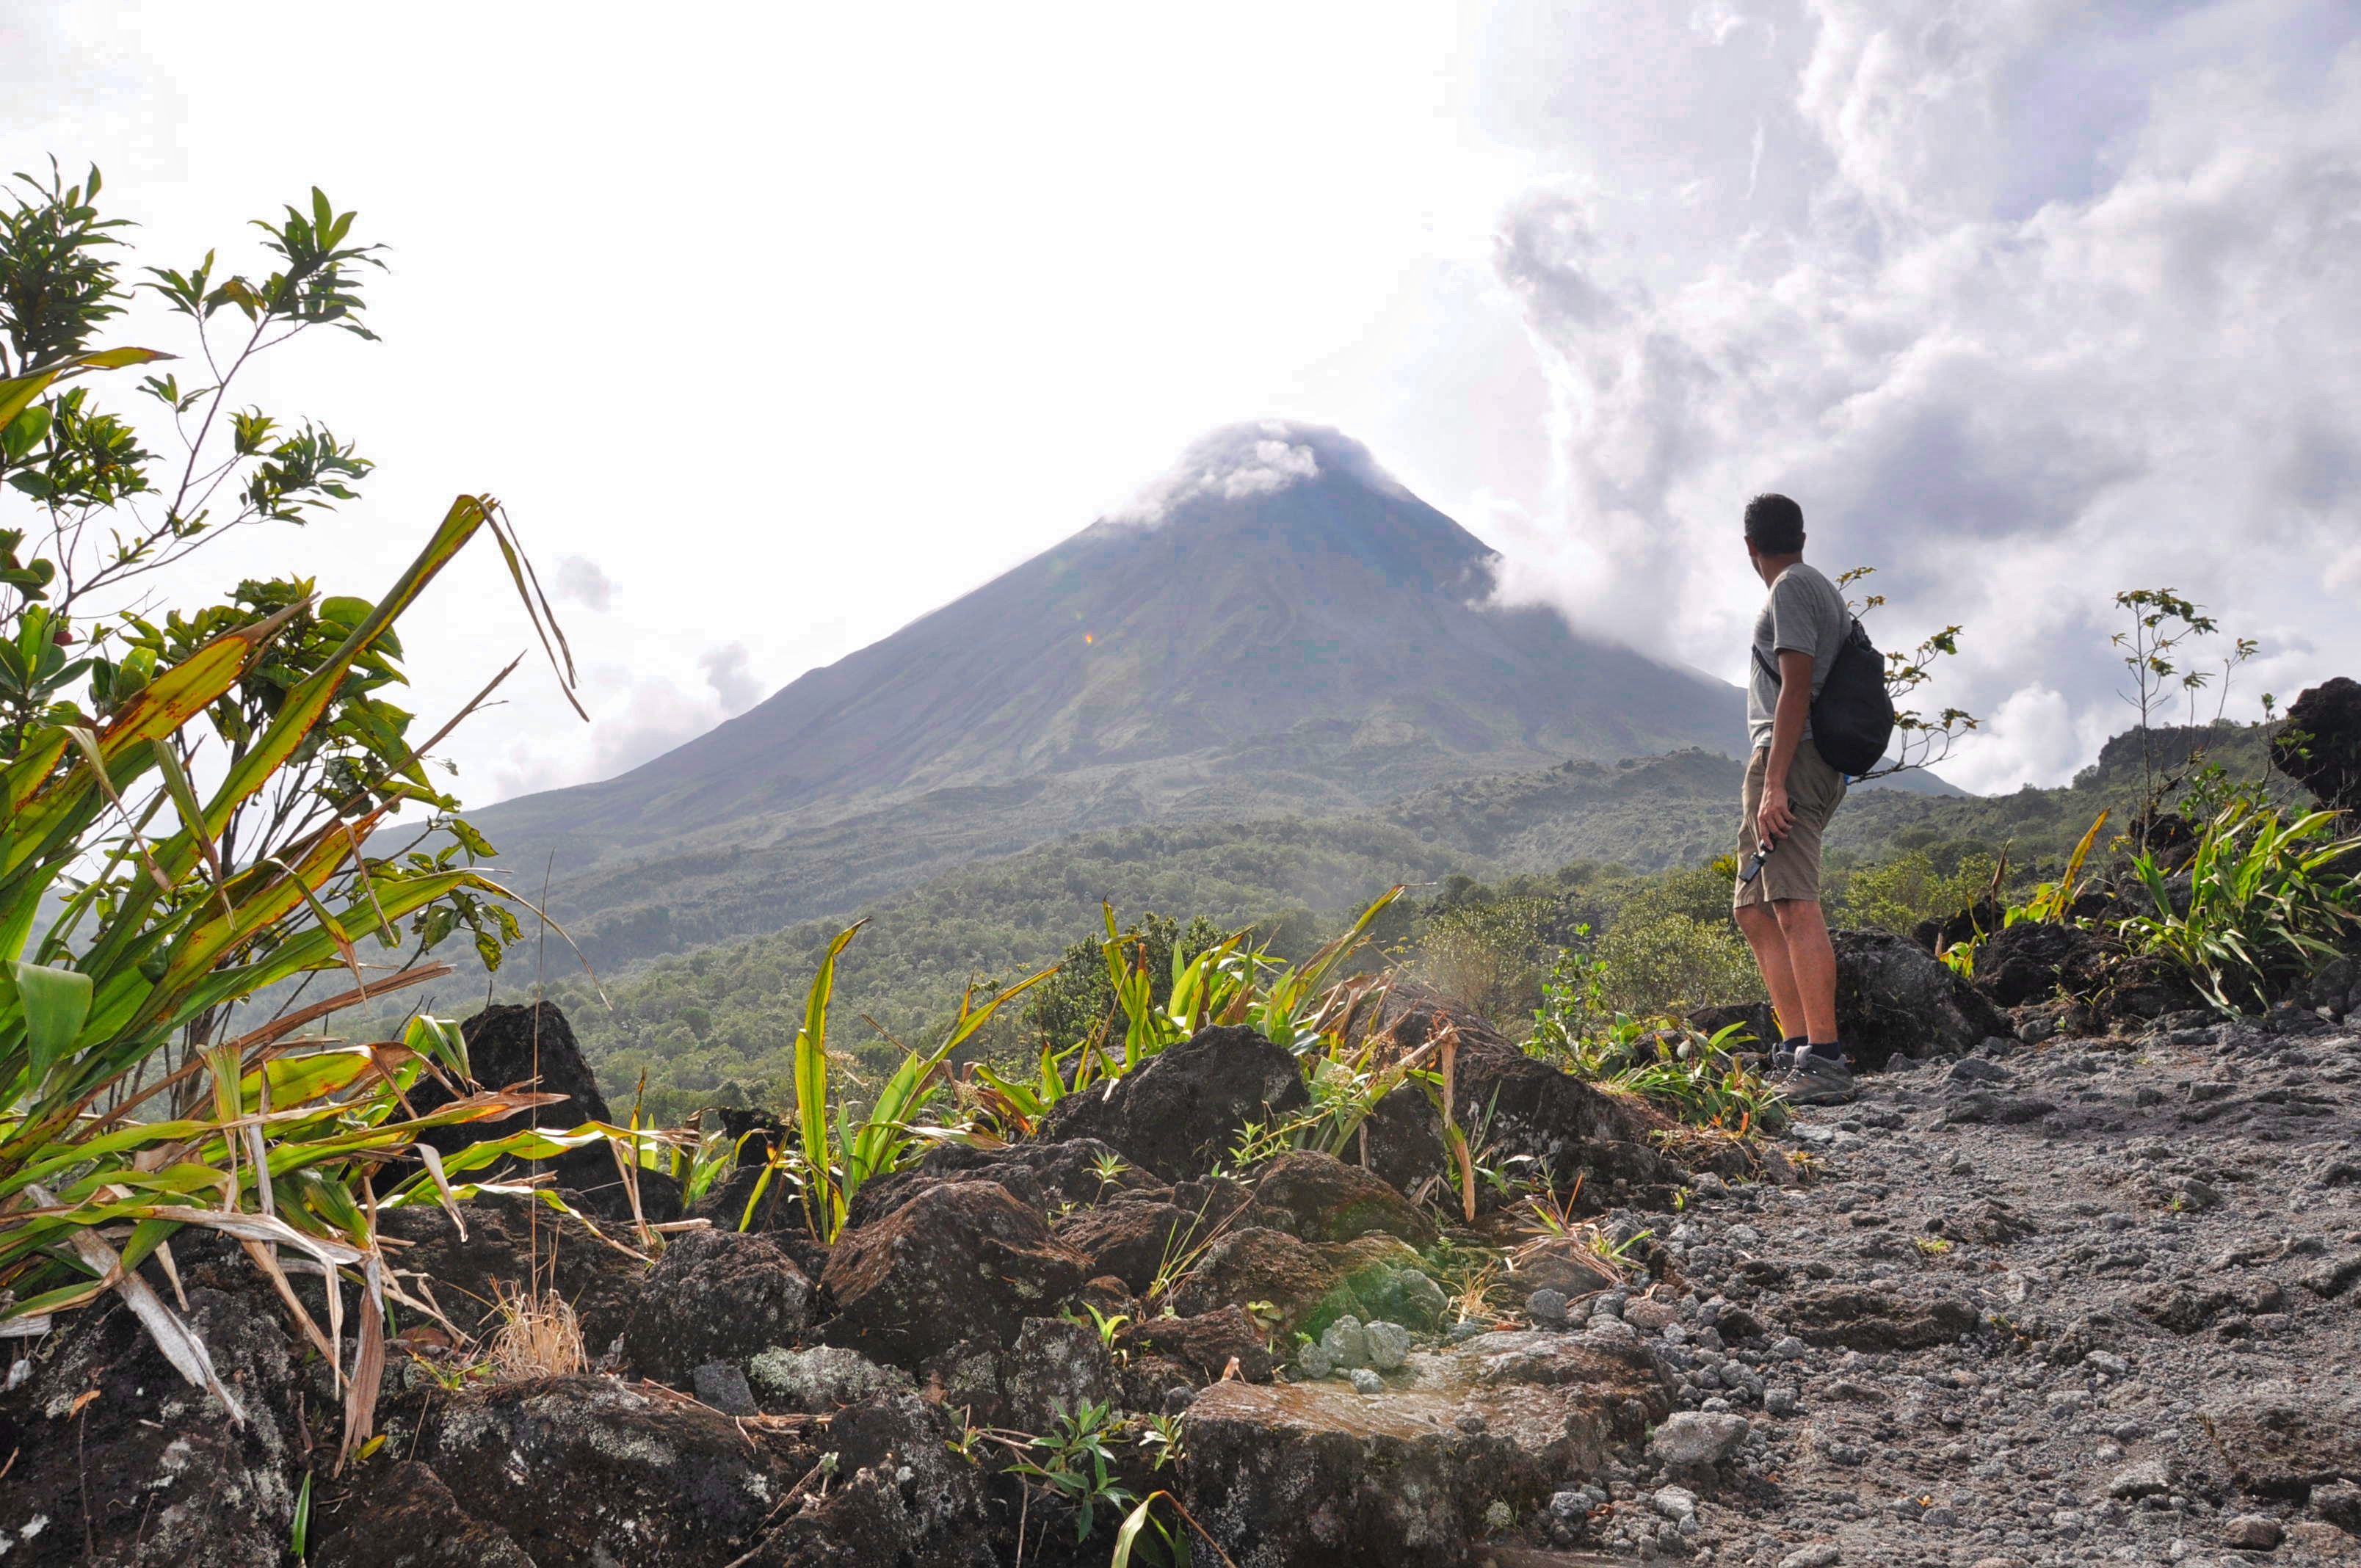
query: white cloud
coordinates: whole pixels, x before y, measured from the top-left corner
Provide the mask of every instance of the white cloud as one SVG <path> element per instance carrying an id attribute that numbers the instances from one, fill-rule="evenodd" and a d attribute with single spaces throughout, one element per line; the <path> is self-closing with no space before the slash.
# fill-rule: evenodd
<path id="1" fill-rule="evenodd" d="M 577 603 L 597 612 L 606 612 L 611 606 L 616 589 L 615 585 L 597 563 L 583 556 L 571 554 L 559 557 L 553 574 L 553 595 L 558 601 Z"/>
<path id="2" fill-rule="evenodd" d="M 1675 90 L 1643 125 L 1619 129 L 1644 185 L 1575 153 L 1503 221 L 1497 261 L 1552 372 L 1558 497 L 1503 587 L 1663 652 L 1737 666 L 1759 586 L 1744 571 L 1736 528 L 1747 495 L 1776 488 L 1804 503 L 1815 556 L 1828 565 L 1876 563 L 1891 603 L 1872 626 L 1889 643 L 1956 621 L 1968 628 L 1957 673 L 1940 695 L 1992 719 L 1952 771 L 1965 782 L 2059 781 L 2124 722 L 2104 638 L 2114 588 L 2173 584 L 2281 656 L 2272 679 L 2308 684 L 2361 658 L 2361 634 L 2327 582 L 2360 517 L 2361 284 L 2361 15 L 2323 4 L 2064 5 L 1973 7 L 1847 0 L 1760 7 L 1762 43 L 1722 25 L 1675 30 L 1671 18 L 1704 15 L 1664 0 L 1664 26 L 1633 27 Z M 1579 50 L 1620 45 L 1571 34 L 1561 72 L 1603 70 Z M 1719 80 L 1729 101 L 1710 110 L 1679 84 Z M 1687 173 L 1721 195 L 1695 208 L 1676 198 Z M 1747 124 L 1768 127 L 1751 159 L 1739 136 Z M 1719 76 L 1741 52 L 1751 75 Z"/>
<path id="3" fill-rule="evenodd" d="M 1193 442 L 1170 471 L 1108 514 L 1105 521 L 1120 525 L 1157 525 L 1200 498 L 1233 501 L 1258 495 L 1275 494 L 1299 483 L 1318 477 L 1325 467 L 1350 473 L 1390 493 L 1403 494 L 1401 487 L 1380 468 L 1367 447 L 1333 428 L 1268 418 L 1217 428 Z"/>
<path id="4" fill-rule="evenodd" d="M 733 641 L 708 651 L 699 661 L 708 685 L 718 699 L 724 714 L 734 715 L 752 706 L 764 695 L 762 682 L 751 668 L 751 654 L 743 642 Z"/>

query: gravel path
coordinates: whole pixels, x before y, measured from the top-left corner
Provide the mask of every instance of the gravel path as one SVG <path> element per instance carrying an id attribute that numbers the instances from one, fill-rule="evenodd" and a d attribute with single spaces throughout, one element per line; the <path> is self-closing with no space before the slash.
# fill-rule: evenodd
<path id="1" fill-rule="evenodd" d="M 1793 1135 L 1817 1178 L 1794 1188 L 1711 1182 L 1675 1218 L 1628 1216 L 1626 1225 L 1655 1225 L 1678 1269 L 1647 1298 L 1601 1304 L 1658 1349 L 1692 1410 L 1746 1417 L 1751 1436 L 1715 1474 L 1680 1468 L 1665 1453 L 1676 1415 L 1644 1464 L 1614 1472 L 1609 1498 L 1560 1496 L 1560 1544 L 1618 1555 L 1815 1568 L 1832 1563 L 2360 1562 L 2361 1465 L 2361 1036 L 2323 1026 L 2276 1031 L 2244 1025 L 2174 1029 L 2131 1041 L 1989 1042 L 1981 1052 L 1866 1079 L 1857 1104 L 1803 1113 Z"/>

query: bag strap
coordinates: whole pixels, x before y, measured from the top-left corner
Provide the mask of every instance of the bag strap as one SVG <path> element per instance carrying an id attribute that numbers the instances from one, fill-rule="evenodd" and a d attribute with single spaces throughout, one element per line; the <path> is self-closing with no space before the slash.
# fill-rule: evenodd
<path id="1" fill-rule="evenodd" d="M 1758 646 L 1752 649 L 1754 660 L 1773 683 L 1774 686 L 1782 684 L 1782 677 L 1777 667 L 1765 656 Z M 1858 616 L 1850 617 L 1851 628 L 1847 636 L 1848 642 L 1857 637 L 1866 641 L 1865 629 Z"/>

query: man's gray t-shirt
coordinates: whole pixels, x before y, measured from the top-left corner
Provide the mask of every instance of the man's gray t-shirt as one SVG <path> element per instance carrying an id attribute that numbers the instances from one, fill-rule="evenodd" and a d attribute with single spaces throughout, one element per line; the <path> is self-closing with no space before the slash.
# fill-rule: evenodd
<path id="1" fill-rule="evenodd" d="M 1751 746 L 1758 750 L 1771 746 L 1780 685 L 1763 668 L 1765 662 L 1775 671 L 1780 650 L 1798 652 L 1812 655 L 1812 696 L 1817 696 L 1849 631 L 1851 617 L 1839 590 L 1823 573 L 1800 560 L 1784 569 L 1774 581 L 1753 630 L 1748 691 L 1748 720 Z M 1812 735 L 1807 718 L 1804 738 Z"/>

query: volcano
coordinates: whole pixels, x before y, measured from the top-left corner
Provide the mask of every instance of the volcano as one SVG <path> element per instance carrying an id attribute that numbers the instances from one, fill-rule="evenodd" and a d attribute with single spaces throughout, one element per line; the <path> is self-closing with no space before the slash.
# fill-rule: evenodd
<path id="1" fill-rule="evenodd" d="M 1005 852 L 1078 828 L 1175 817 L 1297 815 L 1364 806 L 1451 779 L 1685 749 L 1739 750 L 1742 702 L 1736 687 L 1579 634 L 1552 609 L 1493 605 L 1498 554 L 1382 472 L 1365 447 L 1333 431 L 1267 421 L 1213 432 L 1134 504 L 869 647 L 807 674 L 743 715 L 616 779 L 521 798 L 473 815 L 515 865 L 555 850 L 562 907 L 604 924 L 658 895 L 675 905 L 700 897 L 698 937 L 713 938 L 840 908 L 977 854 Z"/>

